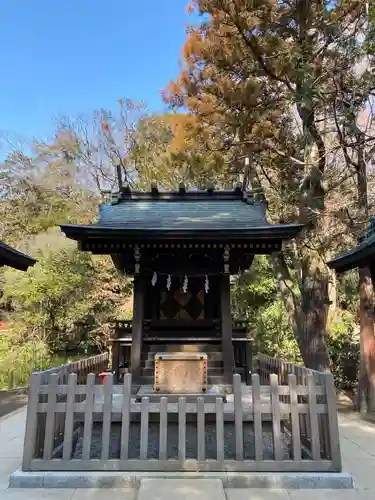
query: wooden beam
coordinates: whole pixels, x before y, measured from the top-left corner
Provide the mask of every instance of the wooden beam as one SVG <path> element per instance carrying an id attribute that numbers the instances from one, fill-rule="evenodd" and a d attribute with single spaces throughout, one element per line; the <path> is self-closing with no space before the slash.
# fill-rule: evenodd
<path id="1" fill-rule="evenodd" d="M 140 384 L 141 366 L 141 357 L 143 341 L 144 304 L 145 281 L 143 276 L 137 276 L 134 278 L 133 303 L 132 335 L 131 358 L 131 366 L 132 380 L 133 384 Z"/>
<path id="2" fill-rule="evenodd" d="M 222 337 L 222 347 L 224 367 L 224 375 L 227 385 L 232 383 L 234 368 L 235 368 L 232 335 L 232 320 L 231 315 L 230 292 L 230 276 L 223 274 L 220 277 L 220 301 L 221 323 L 222 329 L 221 333 Z"/>

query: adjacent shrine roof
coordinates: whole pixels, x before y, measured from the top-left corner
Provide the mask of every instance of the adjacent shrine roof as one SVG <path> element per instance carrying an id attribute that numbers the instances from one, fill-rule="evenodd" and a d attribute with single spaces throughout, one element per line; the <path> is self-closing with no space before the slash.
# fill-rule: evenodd
<path id="1" fill-rule="evenodd" d="M 375 260 L 375 217 L 371 217 L 369 226 L 366 232 L 358 241 L 358 245 L 352 249 L 340 255 L 328 263 L 328 266 L 334 269 L 338 272 L 344 272 L 351 269 L 368 265 Z"/>
<path id="2" fill-rule="evenodd" d="M 20 270 L 25 271 L 36 263 L 36 260 L 24 254 L 4 243 L 0 240 L 0 266 L 9 266 L 16 269 Z"/>
<path id="3" fill-rule="evenodd" d="M 90 237 L 113 237 L 117 236 L 128 237 L 157 236 L 157 238 L 202 235 L 232 235 L 264 238 L 270 236 L 283 239 L 293 238 L 302 229 L 302 225 L 297 224 L 281 225 L 272 225 L 267 222 L 264 205 L 255 201 L 250 193 L 245 193 L 239 188 L 229 191 L 187 191 L 183 188 L 176 192 L 160 192 L 155 187 L 149 192 L 132 192 L 128 189 L 124 189 L 111 203 L 101 205 L 98 223 L 89 225 L 61 225 L 62 231 L 70 238 L 81 241 Z"/>

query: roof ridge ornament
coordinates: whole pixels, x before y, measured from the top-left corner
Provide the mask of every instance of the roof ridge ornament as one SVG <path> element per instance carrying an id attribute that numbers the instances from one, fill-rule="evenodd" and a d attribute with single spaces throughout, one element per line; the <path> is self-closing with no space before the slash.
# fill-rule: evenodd
<path id="1" fill-rule="evenodd" d="M 182 181 L 179 185 L 179 194 L 181 195 L 185 195 L 186 193 L 186 187 L 184 183 Z"/>

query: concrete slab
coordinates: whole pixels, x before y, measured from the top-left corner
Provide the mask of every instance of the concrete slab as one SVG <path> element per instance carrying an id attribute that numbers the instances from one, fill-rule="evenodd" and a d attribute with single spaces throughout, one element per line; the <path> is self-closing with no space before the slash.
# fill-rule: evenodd
<path id="1" fill-rule="evenodd" d="M 345 458 L 343 465 L 345 470 L 349 470 L 353 478 L 354 482 L 354 487 L 364 489 L 375 489 L 375 459 L 371 460 L 361 460 L 351 459 Z"/>
<path id="2" fill-rule="evenodd" d="M 217 479 L 202 479 L 196 480 L 170 479 L 166 481 L 162 479 L 142 479 L 138 495 L 137 500 L 165 500 L 169 498 L 177 498 L 180 500 L 226 500 L 222 482 Z"/>
<path id="3" fill-rule="evenodd" d="M 336 489 L 349 489 L 353 488 L 352 476 L 348 473 L 258 473 L 236 473 L 228 472 L 223 482 L 225 488 L 251 488 L 259 489 L 263 488 L 272 489 L 323 489 L 327 488 Z"/>
<path id="4" fill-rule="evenodd" d="M 280 489 L 319 489 L 323 488 L 342 489 L 349 489 L 353 487 L 353 482 L 350 474 L 346 473 L 259 473 L 213 472 L 202 473 L 192 472 L 131 472 L 133 473 L 104 471 L 92 472 L 24 472 L 19 470 L 12 474 L 10 481 L 10 488 L 33 488 L 37 487 L 54 488 L 118 488 L 137 487 L 145 479 L 167 481 L 185 480 L 183 481 L 207 480 L 220 481 L 224 488 L 257 488 Z"/>
<path id="5" fill-rule="evenodd" d="M 136 500 L 137 496 L 137 489 L 128 488 L 126 489 L 111 489 L 110 492 L 106 489 L 78 489 L 73 495 L 72 500 Z"/>
<path id="6" fill-rule="evenodd" d="M 0 492 L 5 489 L 8 488 L 10 475 L 21 466 L 21 461 L 18 457 L 18 459 L 0 459 Z M 1 495 L 0 493 L 0 497 L 1 499 Z"/>
<path id="7" fill-rule="evenodd" d="M 365 490 L 360 490 L 361 498 L 361 500 L 374 500 L 375 498 L 375 489 L 367 489 Z"/>
<path id="8" fill-rule="evenodd" d="M 290 497 L 288 491 L 284 489 L 275 489 L 271 490 L 259 489 L 245 489 L 240 488 L 236 489 L 225 489 L 227 500 L 290 500 Z"/>
<path id="9" fill-rule="evenodd" d="M 11 459 L 18 458 L 22 456 L 24 441 L 23 437 L 16 437 L 1 446 L 0 447 L 0 459 Z"/>
<path id="10" fill-rule="evenodd" d="M 9 489 L 1 492 L 1 500 L 71 500 L 75 492 L 74 489 L 67 490 L 54 489 L 56 490 L 48 489 L 34 489 L 25 491 L 24 489 L 19 490 L 15 489 Z"/>
<path id="11" fill-rule="evenodd" d="M 291 500 L 318 500 L 336 500 L 357 500 L 361 498 L 359 493 L 356 489 L 348 490 L 333 491 L 330 489 L 326 490 L 322 489 L 318 493 L 311 490 L 299 490 L 289 491 L 289 493 Z"/>

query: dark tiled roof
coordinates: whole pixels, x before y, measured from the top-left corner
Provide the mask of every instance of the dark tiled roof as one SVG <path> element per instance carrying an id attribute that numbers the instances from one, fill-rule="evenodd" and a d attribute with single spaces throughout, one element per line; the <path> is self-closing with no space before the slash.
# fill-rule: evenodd
<path id="1" fill-rule="evenodd" d="M 178 236 L 190 237 L 194 235 L 202 236 L 206 232 L 211 235 L 224 235 L 241 237 L 245 236 L 264 239 L 271 235 L 282 240 L 292 238 L 302 229 L 302 225 L 273 225 L 268 223 L 265 214 L 265 206 L 255 201 L 251 194 L 242 192 L 239 188 L 233 191 L 186 191 L 162 193 L 156 190 L 152 192 L 137 192 L 123 191 L 119 196 L 115 196 L 111 203 L 105 204 L 100 207 L 99 220 L 97 224 L 87 225 L 61 225 L 62 230 L 68 237 L 80 241 L 90 237 L 101 237 L 105 234 L 121 238 L 150 235 L 161 237 L 168 234 Z"/>
<path id="2" fill-rule="evenodd" d="M 249 204 L 241 200 L 235 201 L 231 200 L 225 201 L 167 201 L 139 200 L 135 201 L 124 201 L 114 205 L 101 205 L 99 222 L 100 226 L 122 227 L 128 229 L 161 230 L 203 230 L 248 229 L 252 227 L 268 225 L 263 208 L 257 204 Z"/>
<path id="3" fill-rule="evenodd" d="M 25 271 L 36 263 L 36 260 L 0 241 L 0 266 L 4 266 L 4 265 L 12 267 L 16 269 Z"/>
<path id="4" fill-rule="evenodd" d="M 369 226 L 363 235 L 358 240 L 358 245 L 352 249 L 340 255 L 328 263 L 329 266 L 339 272 L 343 272 L 363 265 L 367 265 L 373 261 L 375 261 L 375 217 L 371 217 Z"/>

